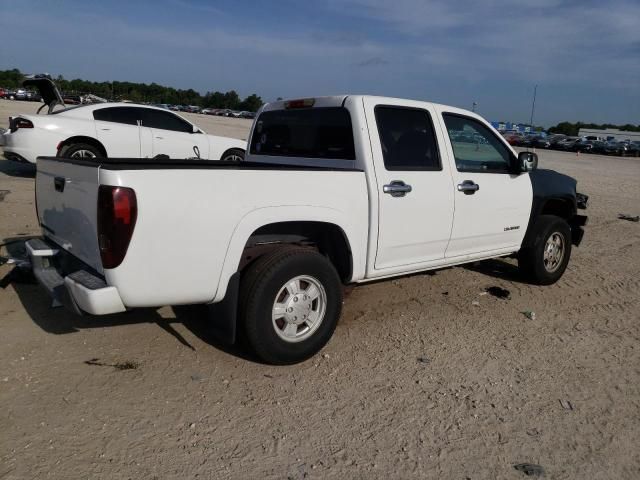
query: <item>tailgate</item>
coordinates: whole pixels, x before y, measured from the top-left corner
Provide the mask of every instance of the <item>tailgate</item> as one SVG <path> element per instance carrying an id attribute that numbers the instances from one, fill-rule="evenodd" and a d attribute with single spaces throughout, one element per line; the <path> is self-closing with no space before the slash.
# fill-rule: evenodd
<path id="1" fill-rule="evenodd" d="M 81 165 L 60 160 L 37 159 L 36 194 L 38 217 L 44 235 L 75 256 L 99 272 L 103 272 L 97 237 L 97 209 L 99 165 Z"/>

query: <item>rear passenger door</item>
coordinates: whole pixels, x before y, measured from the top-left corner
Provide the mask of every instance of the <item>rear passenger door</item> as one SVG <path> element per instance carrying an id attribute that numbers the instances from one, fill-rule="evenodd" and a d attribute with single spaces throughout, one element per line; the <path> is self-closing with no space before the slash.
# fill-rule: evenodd
<path id="1" fill-rule="evenodd" d="M 152 132 L 153 150 L 153 155 L 167 155 L 171 158 L 180 159 L 192 158 L 197 156 L 194 147 L 197 147 L 199 154 L 202 159 L 209 159 L 209 145 L 206 135 L 199 131 L 194 133 L 194 126 L 180 117 L 168 111 L 152 109 L 144 109 L 142 125 L 151 128 Z"/>
<path id="2" fill-rule="evenodd" d="M 378 100 L 374 98 L 364 98 L 365 113 L 369 129 L 378 195 L 378 238 L 375 268 L 379 275 L 392 274 L 396 270 L 418 269 L 432 262 L 440 261 L 444 258 L 451 231 L 453 218 L 453 189 L 449 164 L 442 161 L 438 145 L 442 140 L 442 132 L 434 127 L 434 113 L 431 105 L 420 102 L 394 101 L 390 99 Z"/>
<path id="3" fill-rule="evenodd" d="M 94 110 L 93 114 L 95 122 L 96 134 L 99 140 L 104 146 L 109 157 L 116 158 L 145 158 L 151 153 L 151 145 L 150 130 L 142 131 L 140 125 L 143 110 L 139 107 L 118 106 L 101 108 Z"/>

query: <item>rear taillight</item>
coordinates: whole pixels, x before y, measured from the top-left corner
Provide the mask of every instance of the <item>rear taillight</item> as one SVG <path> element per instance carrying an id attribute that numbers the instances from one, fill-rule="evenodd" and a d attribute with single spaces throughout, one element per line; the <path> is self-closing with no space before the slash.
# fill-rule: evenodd
<path id="1" fill-rule="evenodd" d="M 135 192 L 132 188 L 109 186 L 99 186 L 98 199 L 98 240 L 103 268 L 108 269 L 115 268 L 121 264 L 126 254 L 134 229 L 137 217 L 137 204 Z"/>
<path id="2" fill-rule="evenodd" d="M 12 133 L 18 130 L 19 129 L 34 128 L 34 127 L 33 123 L 29 120 L 23 118 L 17 117 L 15 118 L 10 118 L 10 130 Z"/>

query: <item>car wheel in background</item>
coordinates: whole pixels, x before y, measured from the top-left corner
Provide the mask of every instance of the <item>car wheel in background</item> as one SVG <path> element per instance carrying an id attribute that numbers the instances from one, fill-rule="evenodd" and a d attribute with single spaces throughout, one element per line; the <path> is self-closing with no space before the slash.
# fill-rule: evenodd
<path id="1" fill-rule="evenodd" d="M 279 249 L 260 257 L 243 275 L 240 288 L 239 317 L 245 338 L 253 352 L 263 361 L 273 364 L 291 364 L 300 362 L 312 356 L 325 346 L 334 332 L 341 312 L 343 296 L 342 283 L 334 267 L 328 259 L 316 251 L 308 248 L 293 247 Z"/>
<path id="2" fill-rule="evenodd" d="M 567 267 L 571 253 L 571 230 L 567 222 L 562 218 L 551 215 L 541 215 L 537 220 L 532 230 L 533 243 L 530 247 L 524 248 L 518 253 L 518 260 L 519 268 L 531 282 L 541 285 L 550 285 L 560 279 Z"/>
<path id="3" fill-rule="evenodd" d="M 243 150 L 239 149 L 230 149 L 223 154 L 221 158 L 222 161 L 239 162 L 244 160 L 244 157 L 245 153 Z"/>
<path id="4" fill-rule="evenodd" d="M 96 147 L 92 145 L 83 143 L 73 143 L 75 144 L 66 145 L 60 149 L 57 156 L 63 158 L 72 158 L 81 159 L 92 158 L 105 157 L 104 153 L 102 152 Z"/>

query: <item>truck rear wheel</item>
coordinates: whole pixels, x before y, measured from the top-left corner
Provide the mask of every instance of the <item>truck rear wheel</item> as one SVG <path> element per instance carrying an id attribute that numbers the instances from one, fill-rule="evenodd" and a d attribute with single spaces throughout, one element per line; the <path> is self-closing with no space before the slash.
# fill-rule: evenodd
<path id="1" fill-rule="evenodd" d="M 531 246 L 521 250 L 518 255 L 519 268 L 532 283 L 543 285 L 551 285 L 561 278 L 568 264 L 571 253 L 571 231 L 567 222 L 562 218 L 551 215 L 542 215 L 537 219 L 533 232 L 533 241 Z"/>
<path id="2" fill-rule="evenodd" d="M 335 330 L 341 311 L 343 294 L 341 281 L 333 265 L 322 254 L 310 249 L 295 247 L 281 249 L 265 255 L 248 268 L 241 281 L 240 294 L 240 321 L 248 344 L 261 360 L 273 364 L 294 364 L 312 356 L 325 346 Z"/>

